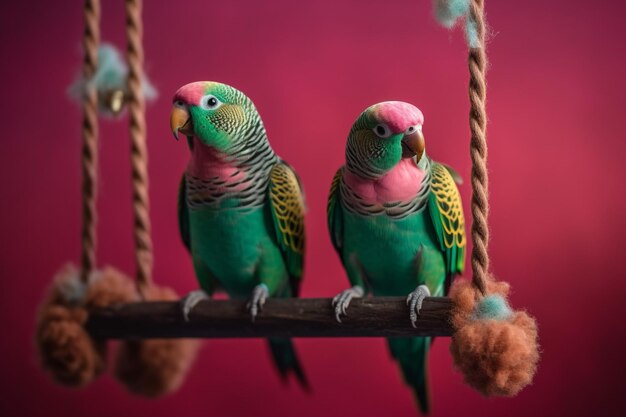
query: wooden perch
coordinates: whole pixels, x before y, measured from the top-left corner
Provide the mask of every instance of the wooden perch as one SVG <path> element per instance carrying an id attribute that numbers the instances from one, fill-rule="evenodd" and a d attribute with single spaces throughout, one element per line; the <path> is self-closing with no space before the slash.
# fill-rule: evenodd
<path id="1" fill-rule="evenodd" d="M 126 304 L 91 312 L 86 328 L 95 338 L 108 339 L 181 338 L 237 338 L 285 336 L 294 337 L 377 337 L 400 336 L 451 336 L 452 330 L 449 320 L 452 301 L 444 297 L 425 298 L 416 329 L 411 326 L 405 297 L 376 297 L 353 300 L 341 324 L 336 322 L 331 298 L 269 299 L 253 324 L 243 300 L 212 300 L 199 303 L 191 313 L 189 323 L 184 320 L 180 306 L 177 302 L 147 302 Z"/>

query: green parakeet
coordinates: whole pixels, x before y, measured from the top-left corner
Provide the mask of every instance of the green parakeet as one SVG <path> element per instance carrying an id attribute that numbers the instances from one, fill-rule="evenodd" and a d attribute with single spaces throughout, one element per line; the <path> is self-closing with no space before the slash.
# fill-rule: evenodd
<path id="1" fill-rule="evenodd" d="M 332 242 L 341 259 L 352 287 L 337 295 L 333 301 L 337 321 L 346 313 L 351 299 L 364 296 L 367 291 L 379 296 L 407 295 L 409 321 L 415 326 L 424 298 L 431 295 L 440 296 L 446 294 L 452 278 L 463 271 L 466 241 L 461 199 L 454 180 L 459 177 L 448 167 L 426 157 L 424 137 L 422 133 L 423 116 L 420 110 L 408 103 L 391 101 L 380 103 L 367 108 L 355 122 L 349 134 L 346 149 L 346 164 L 337 171 L 332 183 L 328 204 L 328 225 Z M 429 410 L 426 368 L 427 355 L 431 341 L 429 337 L 390 338 L 388 342 L 392 357 L 398 362 L 406 383 L 413 389 L 420 408 L 424 413 Z"/>
<path id="2" fill-rule="evenodd" d="M 271 147 L 262 121 L 252 101 L 244 94 L 231 86 L 214 82 L 194 82 L 179 89 L 174 96 L 171 117 L 171 128 L 176 138 L 180 132 L 186 136 L 191 153 L 191 159 L 181 181 L 179 196 L 179 225 L 183 241 L 191 253 L 194 268 L 201 289 L 190 293 L 181 303 L 186 320 L 196 304 L 221 288 L 232 298 L 249 297 L 248 307 L 252 320 L 260 313 L 267 298 L 297 296 L 303 272 L 303 259 L 305 244 L 304 213 L 305 209 L 302 188 L 294 169 L 279 158 Z M 283 379 L 292 372 L 303 386 L 307 386 L 306 379 L 290 339 L 272 339 L 268 341 L 274 361 Z"/>

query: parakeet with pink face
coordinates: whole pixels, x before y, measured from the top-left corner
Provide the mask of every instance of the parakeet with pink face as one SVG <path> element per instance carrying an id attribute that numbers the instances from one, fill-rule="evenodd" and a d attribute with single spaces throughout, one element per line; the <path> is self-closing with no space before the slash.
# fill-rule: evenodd
<path id="1" fill-rule="evenodd" d="M 303 273 L 303 260 L 305 244 L 304 215 L 304 199 L 301 185 L 293 168 L 279 158 L 271 147 L 262 121 L 252 101 L 244 94 L 231 86 L 214 82 L 194 82 L 180 88 L 174 96 L 171 117 L 171 128 L 176 139 L 180 133 L 186 135 L 191 154 L 191 159 L 182 178 L 179 195 L 179 225 L 183 241 L 190 251 L 196 275 L 201 289 L 193 292 L 183 299 L 182 306 L 184 317 L 188 320 L 194 306 L 199 302 L 210 297 L 217 289 L 222 289 L 232 298 L 249 298 L 248 307 L 252 321 L 260 313 L 267 298 L 296 296 Z M 306 379 L 290 339 L 271 338 L 269 342 L 274 361 L 283 378 L 292 372 L 306 388 Z"/>
<path id="2" fill-rule="evenodd" d="M 343 264 L 352 287 L 338 294 L 333 301 L 337 321 L 347 315 L 350 302 L 353 298 L 364 296 L 368 291 L 378 296 L 394 296 L 407 295 L 408 323 L 416 324 L 424 297 L 446 295 L 452 279 L 463 271 L 466 243 L 462 205 L 455 179 L 461 180 L 451 168 L 433 161 L 426 155 L 423 131 L 424 118 L 422 112 L 413 105 L 403 102 L 391 101 L 376 104 L 366 109 L 357 119 L 349 133 L 346 149 L 346 162 L 337 172 L 333 180 L 327 207 L 328 225 L 332 242 Z M 409 338 L 389 338 L 388 342 L 392 356 L 399 364 L 405 381 L 413 390 L 421 411 L 426 412 L 430 409 L 427 383 L 426 362 L 431 339 L 424 337 Z"/>

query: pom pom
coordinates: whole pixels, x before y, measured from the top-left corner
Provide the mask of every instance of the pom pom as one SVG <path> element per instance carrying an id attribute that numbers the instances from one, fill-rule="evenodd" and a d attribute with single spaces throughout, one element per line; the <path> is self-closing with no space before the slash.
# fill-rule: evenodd
<path id="1" fill-rule="evenodd" d="M 129 280 L 112 268 L 108 268 L 101 272 L 96 271 L 90 276 L 87 285 L 81 281 L 78 269 L 68 264 L 57 274 L 49 294 L 39 311 L 36 334 L 38 353 L 42 366 L 51 373 L 54 379 L 61 384 L 76 387 L 84 386 L 101 374 L 105 366 L 105 343 L 92 339 L 83 326 L 87 319 L 89 306 L 104 306 L 137 298 Z"/>
<path id="2" fill-rule="evenodd" d="M 104 43 L 98 48 L 98 67 L 94 76 L 91 80 L 85 80 L 81 74 L 70 87 L 68 91 L 71 97 L 80 103 L 88 87 L 93 87 L 97 90 L 99 110 L 102 114 L 112 116 L 119 114 L 123 108 L 124 101 L 128 94 L 127 78 L 128 72 L 128 67 L 121 54 L 112 44 Z M 159 95 L 147 77 L 144 77 L 142 88 L 143 95 L 147 101 L 152 101 Z"/>
<path id="3" fill-rule="evenodd" d="M 505 298 L 497 294 L 495 295 L 490 295 L 483 298 L 477 305 L 475 309 L 475 318 L 482 320 L 490 319 L 499 320 L 505 320 L 511 317 L 513 314 Z"/>
<path id="4" fill-rule="evenodd" d="M 434 0 L 435 15 L 440 24 L 449 29 L 455 25 L 458 19 L 467 14 L 469 9 L 469 0 Z"/>
<path id="5" fill-rule="evenodd" d="M 117 304 L 140 301 L 140 299 L 137 293 L 134 281 L 118 270 L 112 267 L 108 266 L 101 271 L 95 271 L 92 275 L 86 294 L 85 304 L 89 309 L 98 308 L 102 308 Z"/>
<path id="6" fill-rule="evenodd" d="M 455 331 L 450 348 L 456 366 L 464 375 L 465 382 L 487 396 L 512 396 L 531 383 L 537 367 L 539 356 L 537 327 L 534 319 L 524 312 L 513 312 L 508 305 L 506 298 L 509 289 L 506 283 L 489 282 L 487 289 L 489 295 L 481 299 L 476 289 L 468 281 L 458 281 L 453 287 L 450 294 L 455 303 L 452 320 Z"/>
<path id="7" fill-rule="evenodd" d="M 441 25 L 448 29 L 452 29 L 461 18 L 465 18 L 465 23 L 466 39 L 470 48 L 476 48 L 480 47 L 475 22 L 469 17 L 469 5 L 471 0 L 434 0 L 435 17 Z"/>
<path id="8" fill-rule="evenodd" d="M 149 397 L 155 397 L 175 391 L 182 383 L 195 358 L 200 343 L 193 339 L 148 339 L 146 340 L 134 340 L 124 341 L 119 348 L 115 368 L 115 376 L 133 393 Z M 147 301 L 164 301 L 179 300 L 178 295 L 170 288 L 152 286 L 147 292 L 146 297 Z"/>
<path id="9" fill-rule="evenodd" d="M 43 367 L 50 372 L 55 380 L 64 385 L 75 387 L 81 387 L 97 377 L 104 370 L 104 344 L 94 342 L 86 332 L 83 327 L 87 314 L 85 309 L 79 307 L 69 308 L 65 306 L 50 304 L 43 307 L 39 313 L 36 339 L 40 361 Z"/>

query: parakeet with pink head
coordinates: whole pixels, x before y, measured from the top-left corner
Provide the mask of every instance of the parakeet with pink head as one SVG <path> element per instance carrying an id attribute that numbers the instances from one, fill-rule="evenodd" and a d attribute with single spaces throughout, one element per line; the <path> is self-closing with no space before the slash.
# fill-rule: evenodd
<path id="1" fill-rule="evenodd" d="M 407 323 L 417 324 L 423 300 L 427 297 L 445 295 L 453 278 L 463 271 L 466 243 L 462 205 L 455 179 L 461 180 L 452 169 L 429 158 L 426 154 L 423 131 L 424 119 L 422 112 L 414 106 L 404 102 L 390 101 L 376 104 L 366 109 L 358 118 L 352 127 L 347 140 L 345 165 L 338 170 L 332 182 L 327 210 L 328 224 L 332 242 L 342 262 L 352 287 L 338 294 L 333 301 L 336 317 L 339 322 L 347 315 L 350 302 L 354 297 L 363 297 L 368 291 L 378 296 L 394 296 L 407 295 Z M 428 394 L 426 364 L 431 339 L 424 337 L 409 338 L 390 338 L 388 342 L 392 356 L 399 364 L 405 381 L 413 390 L 421 411 L 428 412 L 430 407 Z"/>
<path id="2" fill-rule="evenodd" d="M 195 82 L 181 87 L 174 95 L 170 122 L 175 138 L 181 133 L 186 136 L 191 153 L 191 158 L 181 182 L 178 207 L 179 225 L 183 241 L 190 252 L 200 289 L 189 294 L 182 302 L 183 314 L 187 320 L 193 319 L 192 310 L 197 303 L 208 298 L 218 289 L 224 290 L 231 298 L 249 298 L 248 308 L 252 321 L 260 313 L 267 297 L 297 297 L 302 274 L 305 243 L 304 216 L 304 199 L 300 182 L 293 168 L 279 158 L 270 145 L 263 123 L 252 101 L 242 92 L 230 86 L 214 82 Z M 307 386 L 306 379 L 290 339 L 270 338 L 269 343 L 274 361 L 283 378 L 292 372 L 303 386 Z"/>

